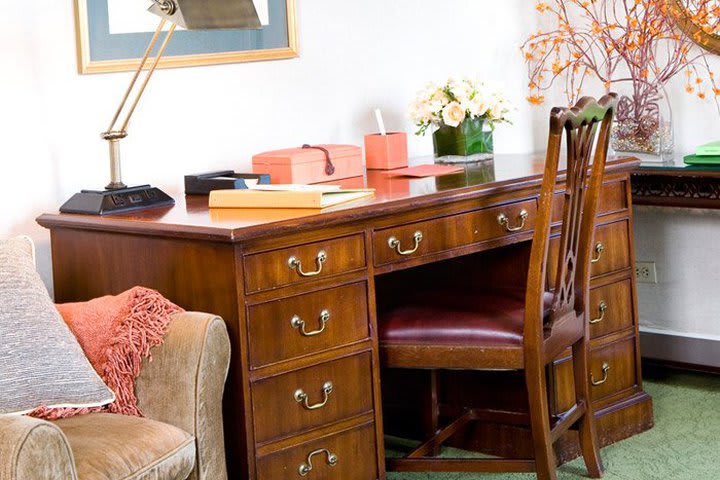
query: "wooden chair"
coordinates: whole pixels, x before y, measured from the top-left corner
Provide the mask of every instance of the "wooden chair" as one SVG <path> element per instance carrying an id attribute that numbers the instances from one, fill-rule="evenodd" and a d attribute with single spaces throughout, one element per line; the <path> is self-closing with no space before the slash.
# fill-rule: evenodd
<path id="1" fill-rule="evenodd" d="M 444 369 L 495 370 L 523 370 L 529 405 L 529 414 L 468 409 L 442 429 L 435 428 L 432 437 L 403 459 L 388 459 L 388 471 L 411 471 L 536 472 L 539 480 L 556 479 L 556 460 L 552 444 L 571 427 L 578 428 L 581 449 L 589 475 L 599 479 L 603 471 L 596 435 L 590 393 L 588 304 L 590 271 L 595 220 L 606 160 L 611 126 L 617 99 L 615 94 L 610 94 L 597 101 L 589 97 L 582 98 L 573 109 L 553 108 L 550 115 L 550 129 L 545 168 L 530 256 L 526 288 L 521 290 L 459 292 L 455 289 L 424 294 L 418 300 L 379 313 L 381 360 L 386 368 L 428 369 L 434 372 Z M 434 457 L 441 445 L 472 420 L 529 425 L 533 437 L 534 459 L 452 459 Z M 551 418 L 547 388 L 546 367 L 571 346 L 576 402 L 570 409 Z M 548 286 L 548 259 L 553 205 L 563 133 L 567 136 L 567 169 L 556 283 Z M 431 408 L 431 424 L 438 425 L 437 391 Z"/>

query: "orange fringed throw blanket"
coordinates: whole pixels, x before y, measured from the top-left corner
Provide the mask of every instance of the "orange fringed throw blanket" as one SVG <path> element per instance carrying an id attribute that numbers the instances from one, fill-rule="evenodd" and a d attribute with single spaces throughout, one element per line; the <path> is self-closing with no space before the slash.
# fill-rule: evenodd
<path id="1" fill-rule="evenodd" d="M 65 408 L 49 409 L 41 406 L 29 415 L 51 420 L 94 412 L 105 412 L 136 416 L 141 416 L 134 390 L 135 379 L 139 374 L 143 358 L 151 359 L 150 351 L 153 347 L 162 344 L 170 322 L 170 315 L 183 310 L 165 298 L 157 291 L 142 287 L 135 287 L 116 296 L 106 296 L 85 302 L 61 304 L 56 305 L 58 310 L 78 340 L 90 362 L 106 384 L 116 394 L 116 400 L 109 405 L 89 408 Z"/>

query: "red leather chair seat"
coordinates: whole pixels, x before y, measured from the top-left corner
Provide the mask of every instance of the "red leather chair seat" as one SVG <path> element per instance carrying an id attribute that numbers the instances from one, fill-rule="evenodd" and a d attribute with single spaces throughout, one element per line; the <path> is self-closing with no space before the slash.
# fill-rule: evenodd
<path id="1" fill-rule="evenodd" d="M 440 291 L 425 292 L 403 306 L 381 313 L 379 320 L 380 342 L 385 344 L 440 345 L 467 346 L 521 346 L 523 341 L 524 312 L 525 306 L 524 289 L 506 289 L 497 291 L 485 292 Z M 553 298 L 552 294 L 546 293 L 544 298 L 546 313 L 549 309 Z"/>

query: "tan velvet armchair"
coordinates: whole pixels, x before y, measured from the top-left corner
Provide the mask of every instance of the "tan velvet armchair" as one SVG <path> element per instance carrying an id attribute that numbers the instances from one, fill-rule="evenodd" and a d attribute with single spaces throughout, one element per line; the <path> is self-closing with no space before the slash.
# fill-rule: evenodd
<path id="1" fill-rule="evenodd" d="M 130 417 L 111 414 L 89 414 L 51 422 L 24 416 L 0 416 L 0 480 L 151 480 L 222 480 L 227 478 L 225 460 L 222 418 L 222 398 L 230 357 L 230 345 L 225 323 L 218 317 L 206 313 L 188 313 L 175 314 L 164 344 L 152 350 L 153 361 L 144 363 L 136 384 L 136 393 L 145 418 Z"/>

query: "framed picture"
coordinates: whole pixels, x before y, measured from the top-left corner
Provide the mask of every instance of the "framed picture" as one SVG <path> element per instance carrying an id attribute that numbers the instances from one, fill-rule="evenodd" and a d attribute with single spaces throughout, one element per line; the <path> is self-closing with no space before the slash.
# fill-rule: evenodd
<path id="1" fill-rule="evenodd" d="M 168 68 L 291 58 L 298 56 L 296 13 L 295 0 L 253 0 L 263 25 L 261 30 L 246 30 L 242 29 L 190 31 L 178 29 L 173 36 L 159 65 L 160 68 Z M 137 68 L 159 22 L 160 18 L 146 11 L 152 0 L 75 0 L 78 54 L 78 66 L 80 73 L 92 73 L 130 71 Z"/>

